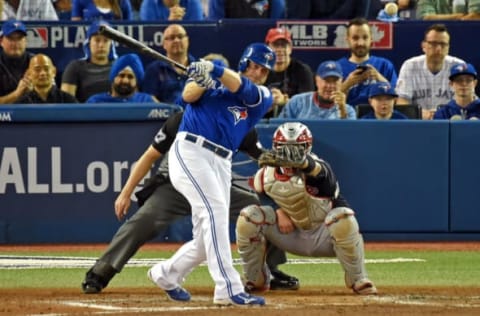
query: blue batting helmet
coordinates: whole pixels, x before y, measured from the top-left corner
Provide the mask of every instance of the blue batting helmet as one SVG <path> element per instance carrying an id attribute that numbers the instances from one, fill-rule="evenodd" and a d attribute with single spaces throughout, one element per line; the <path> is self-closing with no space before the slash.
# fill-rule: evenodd
<path id="1" fill-rule="evenodd" d="M 239 62 L 238 69 L 240 72 L 244 72 L 247 69 L 249 61 L 252 61 L 270 70 L 272 69 L 275 63 L 276 56 L 273 50 L 268 46 L 262 43 L 253 43 L 248 46 L 244 51 L 241 57 Z"/>

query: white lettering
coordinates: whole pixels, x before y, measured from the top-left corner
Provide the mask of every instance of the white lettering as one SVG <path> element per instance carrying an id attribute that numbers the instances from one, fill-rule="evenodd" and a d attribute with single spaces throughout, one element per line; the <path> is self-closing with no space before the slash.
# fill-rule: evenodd
<path id="1" fill-rule="evenodd" d="M 53 48 L 57 47 L 57 42 L 60 42 L 63 38 L 63 34 L 62 27 L 51 27 L 51 47 Z"/>
<path id="2" fill-rule="evenodd" d="M 86 35 L 86 29 L 79 27 L 74 29 L 76 30 L 74 40 L 73 47 L 81 47 L 87 36 Z M 65 27 L 65 36 L 68 37 L 68 29 L 69 28 Z"/>
<path id="3" fill-rule="evenodd" d="M 53 147 L 51 150 L 52 159 L 51 163 L 52 179 L 52 193 L 73 193 L 73 184 L 63 183 L 61 181 L 61 171 L 62 167 L 61 160 L 61 147 Z"/>
<path id="4" fill-rule="evenodd" d="M 11 114 L 10 112 L 0 112 L 0 121 L 12 121 Z"/>
<path id="5" fill-rule="evenodd" d="M 114 162 L 113 167 L 113 181 L 114 189 L 113 187 L 114 192 L 120 192 L 121 190 L 123 181 L 122 180 L 122 170 L 127 170 L 128 172 L 128 164 L 127 160 L 122 162 Z"/>
<path id="6" fill-rule="evenodd" d="M 161 32 L 155 32 L 153 35 L 153 44 L 156 46 L 162 46 L 163 40 L 163 33 Z"/>
<path id="7" fill-rule="evenodd" d="M 28 193 L 49 193 L 49 185 L 45 183 L 38 183 L 37 162 L 38 161 L 37 156 L 37 148 L 32 147 L 28 147 L 27 152 L 28 162 L 27 166 L 28 170 Z"/>
<path id="8" fill-rule="evenodd" d="M 153 109 L 149 112 L 148 117 L 148 118 L 159 119 L 167 119 L 170 115 L 170 110 L 168 109 L 156 108 L 158 109 Z"/>
<path id="9" fill-rule="evenodd" d="M 328 35 L 328 29 L 326 25 L 313 25 L 312 32 L 312 37 L 315 39 L 327 39 Z"/>
<path id="10" fill-rule="evenodd" d="M 16 148 L 8 147 L 4 147 L 2 155 L 0 162 L 0 193 L 3 194 L 6 192 L 6 188 L 7 184 L 13 184 L 15 188 L 16 193 L 25 193 L 25 187 L 19 160 L 18 153 Z"/>
<path id="11" fill-rule="evenodd" d="M 86 177 L 87 181 L 87 186 L 89 190 L 93 192 L 98 193 L 106 191 L 109 185 L 109 173 L 108 166 L 103 162 L 99 161 L 95 161 L 90 163 L 87 167 L 87 173 Z M 100 179 L 98 186 L 95 182 L 95 173 L 97 169 L 99 172 L 99 181 Z"/>

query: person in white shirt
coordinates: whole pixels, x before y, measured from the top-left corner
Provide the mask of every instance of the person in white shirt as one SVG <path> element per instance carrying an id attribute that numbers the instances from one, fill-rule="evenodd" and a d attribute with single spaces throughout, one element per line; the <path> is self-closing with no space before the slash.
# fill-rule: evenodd
<path id="1" fill-rule="evenodd" d="M 294 95 L 287 103 L 279 114 L 278 118 L 314 119 L 356 119 L 356 113 L 353 107 L 346 103 L 346 95 L 341 89 L 343 75 L 342 68 L 339 62 L 331 60 L 322 62 L 319 66 L 316 73 L 315 80 L 317 90 L 315 91 L 302 93 Z"/>
<path id="2" fill-rule="evenodd" d="M 446 27 L 444 24 L 433 24 L 427 28 L 424 39 L 421 45 L 424 54 L 407 59 L 402 65 L 400 71 L 396 87 L 396 91 L 399 96 L 397 100 L 397 105 L 408 104 L 417 104 L 422 110 L 422 119 L 432 119 L 434 113 L 439 105 L 448 103 L 453 98 L 453 92 L 449 83 L 450 68 L 455 64 L 464 62 L 463 60 L 449 55 L 450 36 Z"/>

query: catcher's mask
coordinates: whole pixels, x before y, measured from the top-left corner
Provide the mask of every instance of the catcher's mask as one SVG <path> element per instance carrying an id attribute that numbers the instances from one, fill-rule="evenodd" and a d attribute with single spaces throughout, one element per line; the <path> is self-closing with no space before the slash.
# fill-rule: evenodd
<path id="1" fill-rule="evenodd" d="M 301 123 L 297 122 L 288 122 L 279 126 L 274 133 L 272 143 L 272 149 L 278 151 L 284 146 L 297 146 L 302 147 L 305 153 L 310 153 L 311 151 L 313 140 L 312 134 L 307 126 Z"/>

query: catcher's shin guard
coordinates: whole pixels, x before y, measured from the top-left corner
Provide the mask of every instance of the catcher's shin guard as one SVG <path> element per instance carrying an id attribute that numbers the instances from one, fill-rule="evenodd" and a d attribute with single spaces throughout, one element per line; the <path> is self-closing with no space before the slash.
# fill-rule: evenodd
<path id="1" fill-rule="evenodd" d="M 253 205 L 243 208 L 238 218 L 236 228 L 236 234 L 238 250 L 243 262 L 242 262 L 246 287 L 250 291 L 254 291 L 265 290 L 269 288 L 270 274 L 265 260 L 266 254 L 266 241 L 262 232 L 263 225 L 273 225 L 276 221 L 275 213 L 271 207 L 267 206 L 261 207 L 257 205 Z"/>
<path id="2" fill-rule="evenodd" d="M 367 274 L 364 259 L 364 246 L 363 239 L 359 231 L 359 227 L 353 211 L 349 208 L 343 207 L 339 207 L 331 210 L 325 219 L 325 223 L 332 237 L 335 253 L 345 272 L 345 282 L 347 287 L 355 290 L 354 285 L 356 285 L 359 280 L 367 280 Z"/>

